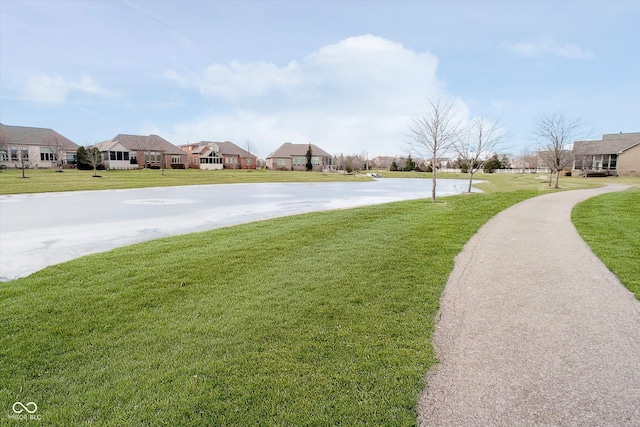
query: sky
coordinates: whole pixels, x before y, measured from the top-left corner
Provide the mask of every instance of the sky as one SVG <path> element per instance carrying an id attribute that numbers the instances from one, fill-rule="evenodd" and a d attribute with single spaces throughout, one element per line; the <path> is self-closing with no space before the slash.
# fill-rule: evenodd
<path id="1" fill-rule="evenodd" d="M 455 98 L 466 121 L 479 117 L 498 123 L 509 137 L 498 151 L 517 155 L 536 148 L 535 121 L 542 115 L 562 113 L 591 123 L 585 138 L 599 139 L 604 133 L 640 132 L 640 1 L 275 1 L 201 1 L 0 0 L 0 120 L 1 124 L 52 128 L 78 144 L 89 145 L 112 138 L 121 133 L 142 135 L 157 134 L 177 145 L 205 141 L 231 141 L 264 158 L 285 142 L 314 144 L 333 154 L 400 155 L 408 152 L 410 121 L 426 112 L 428 100 L 438 95 Z"/>

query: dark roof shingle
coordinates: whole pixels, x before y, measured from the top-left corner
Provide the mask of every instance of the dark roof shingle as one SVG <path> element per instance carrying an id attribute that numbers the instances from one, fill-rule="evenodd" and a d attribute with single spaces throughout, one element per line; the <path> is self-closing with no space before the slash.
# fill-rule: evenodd
<path id="1" fill-rule="evenodd" d="M 309 144 L 295 144 L 287 142 L 285 143 L 276 150 L 270 154 L 267 158 L 286 158 L 296 156 L 305 156 L 309 146 Z M 314 144 L 310 144 L 311 146 L 313 156 L 331 157 L 331 155 Z"/>
<path id="2" fill-rule="evenodd" d="M 29 145 L 49 146 L 53 144 L 61 143 L 64 148 L 68 150 L 77 150 L 78 146 L 77 144 L 53 130 L 52 129 L 20 126 L 5 125 L 0 123 L 0 130 L 6 134 L 8 138 L 8 143 L 13 143 Z"/>
<path id="3" fill-rule="evenodd" d="M 597 140 L 575 141 L 573 147 L 573 152 L 576 154 L 590 155 L 595 154 L 614 154 L 622 152 L 636 145 L 640 144 L 640 133 L 621 133 L 619 134 L 604 134 L 602 140 Z"/>
<path id="4" fill-rule="evenodd" d="M 119 134 L 110 140 L 104 141 L 96 145 L 101 151 L 108 151 L 111 147 L 117 143 L 119 143 L 124 147 L 132 151 L 163 151 L 167 154 L 176 155 L 183 155 L 187 154 L 183 150 L 157 135 L 151 135 L 147 136 L 137 135 Z"/>

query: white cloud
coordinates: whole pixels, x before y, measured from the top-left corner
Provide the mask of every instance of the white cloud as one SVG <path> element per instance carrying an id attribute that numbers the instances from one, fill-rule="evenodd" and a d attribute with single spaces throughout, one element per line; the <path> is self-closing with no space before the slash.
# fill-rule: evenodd
<path id="1" fill-rule="evenodd" d="M 281 67 L 268 63 L 247 63 L 213 64 L 192 74 L 169 71 L 164 75 L 180 86 L 197 90 L 209 101 L 229 103 L 233 110 L 222 115 L 212 111 L 203 113 L 197 120 L 176 123 L 164 129 L 150 124 L 144 131 L 160 132 L 176 143 L 204 140 L 230 140 L 242 145 L 249 138 L 259 150 L 259 154 L 265 156 L 285 141 L 300 143 L 313 142 L 330 152 L 386 154 L 401 153 L 406 150 L 405 141 L 409 119 L 418 113 L 426 106 L 426 98 L 442 91 L 443 87 L 436 74 L 438 59 L 429 52 L 419 53 L 380 37 L 366 35 L 349 38 L 323 48 L 299 60 L 293 60 Z"/>
<path id="2" fill-rule="evenodd" d="M 503 46 L 513 54 L 523 57 L 532 58 L 550 55 L 567 59 L 591 59 L 595 56 L 591 52 L 583 49 L 578 46 L 570 44 L 562 45 L 556 42 L 551 37 L 546 37 L 534 42 L 504 43 Z"/>
<path id="3" fill-rule="evenodd" d="M 60 75 L 49 76 L 42 74 L 29 77 L 24 92 L 27 99 L 34 101 L 46 103 L 58 104 L 66 102 L 71 92 L 78 92 L 90 95 L 107 97 L 114 96 L 114 94 L 102 88 L 90 78 L 85 75 L 76 81 L 66 80 Z"/>

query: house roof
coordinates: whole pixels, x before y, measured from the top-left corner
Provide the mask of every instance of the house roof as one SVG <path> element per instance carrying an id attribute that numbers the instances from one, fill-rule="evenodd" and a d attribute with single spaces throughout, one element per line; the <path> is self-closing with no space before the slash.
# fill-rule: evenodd
<path id="1" fill-rule="evenodd" d="M 194 147 L 191 153 L 195 154 L 204 153 L 209 147 L 209 149 L 215 145 L 218 147 L 217 153 L 224 155 L 237 155 L 244 158 L 248 157 L 253 158 L 258 158 L 246 150 L 243 149 L 234 143 L 229 141 L 221 142 L 206 141 L 202 141 L 196 144 L 188 144 L 180 146 L 182 147 Z"/>
<path id="2" fill-rule="evenodd" d="M 247 157 L 258 158 L 246 150 L 245 150 L 233 143 L 228 141 L 220 142 L 216 143 L 219 147 L 219 152 L 224 155 L 237 155 L 241 157 Z"/>
<path id="3" fill-rule="evenodd" d="M 309 146 L 309 144 L 296 144 L 290 143 L 285 143 L 276 150 L 270 154 L 267 158 L 289 158 L 295 156 L 305 156 Z M 331 155 L 314 144 L 310 144 L 311 146 L 313 156 L 331 157 Z"/>
<path id="4" fill-rule="evenodd" d="M 621 133 L 617 134 L 604 134 L 602 140 L 575 141 L 573 147 L 574 154 L 581 154 L 585 155 L 598 154 L 614 154 L 623 152 L 635 146 L 640 144 L 640 133 Z"/>
<path id="5" fill-rule="evenodd" d="M 31 127 L 5 125 L 0 123 L 0 131 L 6 134 L 8 138 L 7 143 L 14 143 L 27 145 L 50 146 L 59 143 L 67 150 L 76 150 L 79 146 L 75 143 L 52 129 Z"/>
<path id="6" fill-rule="evenodd" d="M 209 157 L 213 155 L 213 157 L 220 157 L 220 154 L 210 147 L 203 147 L 205 148 L 201 150 L 197 153 L 201 157 Z M 194 152 L 195 154 L 195 149 Z"/>
<path id="7" fill-rule="evenodd" d="M 147 136 L 135 135 L 120 134 L 110 140 L 101 142 L 95 145 L 101 151 L 107 151 L 118 143 L 127 149 L 133 151 L 163 151 L 167 154 L 176 155 L 183 155 L 187 154 L 183 150 L 157 135 L 151 135 Z"/>

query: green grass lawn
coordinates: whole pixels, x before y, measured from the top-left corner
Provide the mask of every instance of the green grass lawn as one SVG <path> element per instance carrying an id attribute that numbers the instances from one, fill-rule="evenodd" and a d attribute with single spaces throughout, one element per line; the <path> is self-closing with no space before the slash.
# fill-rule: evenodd
<path id="1" fill-rule="evenodd" d="M 450 197 L 441 203 L 414 201 L 284 218 L 143 243 L 53 266 L 25 278 L 0 284 L 0 406 L 4 420 L 16 401 L 37 403 L 43 422 L 49 425 L 363 425 L 411 425 L 416 423 L 415 405 L 424 384 L 424 375 L 435 360 L 430 341 L 438 301 L 455 256 L 470 237 L 488 219 L 511 204 L 535 195 L 536 191 Z"/>
<path id="2" fill-rule="evenodd" d="M 486 193 L 446 197 L 435 204 L 422 200 L 294 216 L 142 243 L 48 267 L 26 278 L 0 284 L 0 424 L 9 422 L 13 402 L 36 402 L 42 425 L 309 425 L 415 425 L 415 405 L 424 386 L 424 375 L 436 361 L 430 342 L 440 296 L 456 254 L 484 222 L 510 205 L 550 190 L 533 175 L 510 179 L 487 174 Z M 602 185 L 613 180 L 565 180 L 560 186 L 574 188 Z"/>
<path id="3" fill-rule="evenodd" d="M 274 182 L 323 182 L 372 180 L 365 176 L 346 175 L 341 173 L 326 174 L 319 172 L 275 171 L 262 169 L 258 170 L 227 170 L 208 171 L 193 169 L 168 169 L 164 171 L 151 169 L 98 171 L 99 178 L 92 177 L 94 171 L 85 171 L 70 169 L 59 172 L 47 169 L 29 170 L 25 171 L 28 178 L 23 179 L 20 170 L 9 169 L 0 171 L 0 194 L 11 194 L 45 192 L 136 188 L 185 185 L 241 183 Z"/>
<path id="4" fill-rule="evenodd" d="M 354 175 L 335 173 L 259 170 L 223 170 L 215 171 L 168 169 L 164 171 L 150 169 L 98 171 L 100 178 L 92 177 L 94 171 L 83 171 L 71 169 L 60 172 L 48 169 L 26 170 L 27 179 L 22 179 L 20 170 L 9 169 L 0 171 L 0 194 L 12 194 L 88 190 L 118 189 L 186 185 L 273 182 L 346 182 L 372 180 L 362 174 Z M 549 190 L 543 178 L 545 174 L 489 174 L 477 173 L 474 177 L 474 181 L 487 181 L 474 186 L 486 192 L 505 191 L 514 191 L 520 189 L 530 189 Z M 625 178 L 587 179 L 571 177 L 561 177 L 560 186 L 564 189 L 583 188 L 602 185 L 608 182 L 623 182 Z M 431 174 L 410 172 L 379 172 L 386 178 L 416 178 L 431 179 Z M 468 179 L 468 174 L 439 173 L 438 178 Z"/>
<path id="5" fill-rule="evenodd" d="M 589 199 L 576 206 L 572 213 L 572 220 L 581 235 L 595 253 L 611 271 L 617 275 L 623 284 L 640 299 L 640 187 L 636 186 L 630 190 L 619 193 L 610 193 Z"/>

